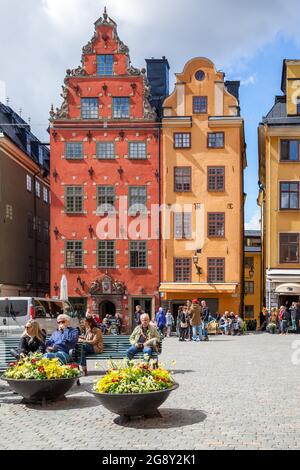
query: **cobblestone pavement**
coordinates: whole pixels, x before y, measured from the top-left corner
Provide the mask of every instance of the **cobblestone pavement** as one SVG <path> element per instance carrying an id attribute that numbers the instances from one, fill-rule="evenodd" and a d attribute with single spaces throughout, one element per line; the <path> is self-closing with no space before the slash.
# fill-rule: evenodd
<path id="1" fill-rule="evenodd" d="M 104 409 L 88 391 L 97 376 L 93 375 L 83 379 L 80 387 L 75 386 L 68 395 L 68 400 L 46 406 L 22 405 L 20 397 L 12 394 L 5 382 L 0 382 L 0 449 L 102 449 L 106 450 L 121 449 L 189 450 L 198 449 L 300 449 L 299 365 L 292 365 L 293 343 L 300 336 L 273 336 L 265 333 L 240 337 L 212 337 L 208 343 L 179 343 L 176 338 L 165 339 L 161 359 L 167 366 L 176 359 L 175 376 L 180 385 L 161 408 L 162 419 L 135 420 L 122 426 L 114 424 L 115 416 Z"/>

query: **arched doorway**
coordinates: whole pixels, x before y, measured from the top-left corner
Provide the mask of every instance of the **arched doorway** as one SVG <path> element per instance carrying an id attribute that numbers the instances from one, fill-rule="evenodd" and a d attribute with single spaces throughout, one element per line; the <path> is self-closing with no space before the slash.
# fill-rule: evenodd
<path id="1" fill-rule="evenodd" d="M 114 303 L 109 301 L 103 301 L 99 306 L 99 315 L 102 320 L 104 319 L 107 314 L 111 315 L 114 317 L 116 313 L 116 307 Z"/>

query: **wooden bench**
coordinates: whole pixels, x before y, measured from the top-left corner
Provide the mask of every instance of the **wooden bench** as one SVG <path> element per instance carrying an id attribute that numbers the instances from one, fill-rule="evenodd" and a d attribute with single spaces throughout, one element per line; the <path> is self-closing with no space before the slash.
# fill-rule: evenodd
<path id="1" fill-rule="evenodd" d="M 86 355 L 86 359 L 95 361 L 116 359 L 117 360 L 121 360 L 126 357 L 126 353 L 130 346 L 129 337 L 131 336 L 124 335 L 112 336 L 103 336 L 104 349 L 103 353 Z M 10 349 L 16 349 L 19 347 L 20 339 L 19 337 L 5 337 L 0 340 L 0 373 L 9 368 L 9 363 L 17 361 L 10 353 Z M 73 352 L 73 360 L 79 365 L 81 354 L 81 348 L 82 346 L 79 342 Z M 152 358 L 157 360 L 162 348 L 161 343 L 160 344 L 159 353 L 153 352 Z M 143 359 L 143 353 L 138 353 L 135 357 L 135 359 Z"/>

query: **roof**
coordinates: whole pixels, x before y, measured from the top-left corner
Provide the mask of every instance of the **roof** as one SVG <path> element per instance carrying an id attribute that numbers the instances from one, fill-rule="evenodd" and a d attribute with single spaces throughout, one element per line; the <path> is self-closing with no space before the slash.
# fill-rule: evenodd
<path id="1" fill-rule="evenodd" d="M 50 151 L 31 131 L 30 125 L 23 120 L 21 116 L 16 113 L 13 109 L 0 102 L 0 131 L 16 145 L 21 150 L 29 156 L 35 163 L 43 168 L 48 172 L 50 168 Z"/>

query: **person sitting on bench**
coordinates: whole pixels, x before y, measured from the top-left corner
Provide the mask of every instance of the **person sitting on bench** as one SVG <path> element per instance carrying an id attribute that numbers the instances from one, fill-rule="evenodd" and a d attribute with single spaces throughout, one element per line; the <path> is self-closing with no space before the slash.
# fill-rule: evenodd
<path id="1" fill-rule="evenodd" d="M 142 325 L 138 325 L 134 330 L 130 338 L 130 343 L 132 346 L 128 349 L 127 354 L 127 359 L 132 360 L 137 353 L 142 352 L 144 353 L 145 359 L 150 358 L 155 350 L 157 345 L 160 341 L 160 336 L 158 331 L 156 327 L 149 324 L 150 323 L 150 319 L 148 314 L 144 314 L 140 316 L 141 324 Z"/>
<path id="2" fill-rule="evenodd" d="M 58 329 L 54 332 L 50 338 L 46 343 L 46 354 L 43 356 L 50 359 L 54 358 L 58 358 L 62 364 L 66 364 L 72 362 L 72 358 L 69 353 L 70 350 L 74 349 L 78 341 L 79 334 L 77 329 L 70 327 L 70 322 L 71 320 L 69 316 L 64 314 L 60 314 L 57 318 Z"/>

